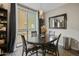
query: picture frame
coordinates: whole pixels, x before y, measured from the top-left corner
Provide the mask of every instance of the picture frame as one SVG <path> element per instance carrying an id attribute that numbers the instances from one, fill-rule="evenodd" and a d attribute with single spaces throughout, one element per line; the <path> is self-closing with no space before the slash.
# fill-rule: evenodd
<path id="1" fill-rule="evenodd" d="M 65 13 L 66 14 L 56 15 L 58 16 L 49 17 L 49 28 L 56 29 L 67 29 L 67 14 Z"/>

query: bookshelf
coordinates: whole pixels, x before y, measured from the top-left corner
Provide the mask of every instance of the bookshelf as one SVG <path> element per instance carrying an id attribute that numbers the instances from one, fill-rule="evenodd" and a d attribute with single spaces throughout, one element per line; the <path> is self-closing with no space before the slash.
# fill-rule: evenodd
<path id="1" fill-rule="evenodd" d="M 5 47 L 6 49 L 7 41 L 7 10 L 3 8 L 0 8 L 0 49 L 2 49 L 6 50 Z M 3 43 L 2 44 L 2 42 L 3 42 Z"/>

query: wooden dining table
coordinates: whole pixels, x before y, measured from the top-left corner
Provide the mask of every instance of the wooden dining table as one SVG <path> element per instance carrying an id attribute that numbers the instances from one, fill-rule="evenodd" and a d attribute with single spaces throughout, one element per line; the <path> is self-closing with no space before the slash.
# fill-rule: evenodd
<path id="1" fill-rule="evenodd" d="M 41 46 L 42 50 L 42 55 L 45 56 L 46 55 L 46 51 L 45 46 L 47 46 L 47 45 L 52 43 L 53 42 L 58 38 L 56 37 L 54 37 L 51 41 L 49 38 L 45 40 L 43 40 L 39 38 L 35 38 L 35 40 L 29 39 L 27 41 L 28 44 L 36 45 Z"/>

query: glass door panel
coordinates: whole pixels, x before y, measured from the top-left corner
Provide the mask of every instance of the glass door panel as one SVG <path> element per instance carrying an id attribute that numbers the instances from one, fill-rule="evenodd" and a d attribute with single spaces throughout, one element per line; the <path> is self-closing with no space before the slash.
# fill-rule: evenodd
<path id="1" fill-rule="evenodd" d="M 38 21 L 37 23 L 38 19 L 38 12 L 29 10 L 28 13 L 28 40 L 32 41 L 36 41 L 36 40 L 38 37 Z"/>
<path id="2" fill-rule="evenodd" d="M 18 44 L 22 43 L 22 39 L 20 34 L 23 34 L 24 35 L 26 40 L 27 40 L 27 13 L 26 8 L 19 6 L 18 7 L 18 11 L 17 16 L 18 14 L 18 19 L 17 26 L 18 24 L 17 28 L 18 26 L 17 31 L 17 42 L 16 40 L 17 44 Z"/>
<path id="3" fill-rule="evenodd" d="M 27 18 L 26 14 L 27 12 L 25 11 L 27 10 L 22 7 L 21 7 L 19 8 L 18 9 L 18 21 L 19 19 L 18 24 L 18 28 L 19 30 L 23 30 L 26 29 L 27 21 L 26 22 Z"/>

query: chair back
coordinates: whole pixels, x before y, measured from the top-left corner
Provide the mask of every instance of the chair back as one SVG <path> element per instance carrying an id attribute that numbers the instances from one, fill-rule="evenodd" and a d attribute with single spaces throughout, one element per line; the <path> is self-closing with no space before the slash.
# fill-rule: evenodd
<path id="1" fill-rule="evenodd" d="M 56 46 L 58 49 L 58 44 L 61 34 L 62 33 L 60 33 L 57 39 Z"/>
<path id="2" fill-rule="evenodd" d="M 23 49 L 26 50 L 27 50 L 27 46 L 26 41 L 24 35 L 21 35 L 23 44 Z"/>

